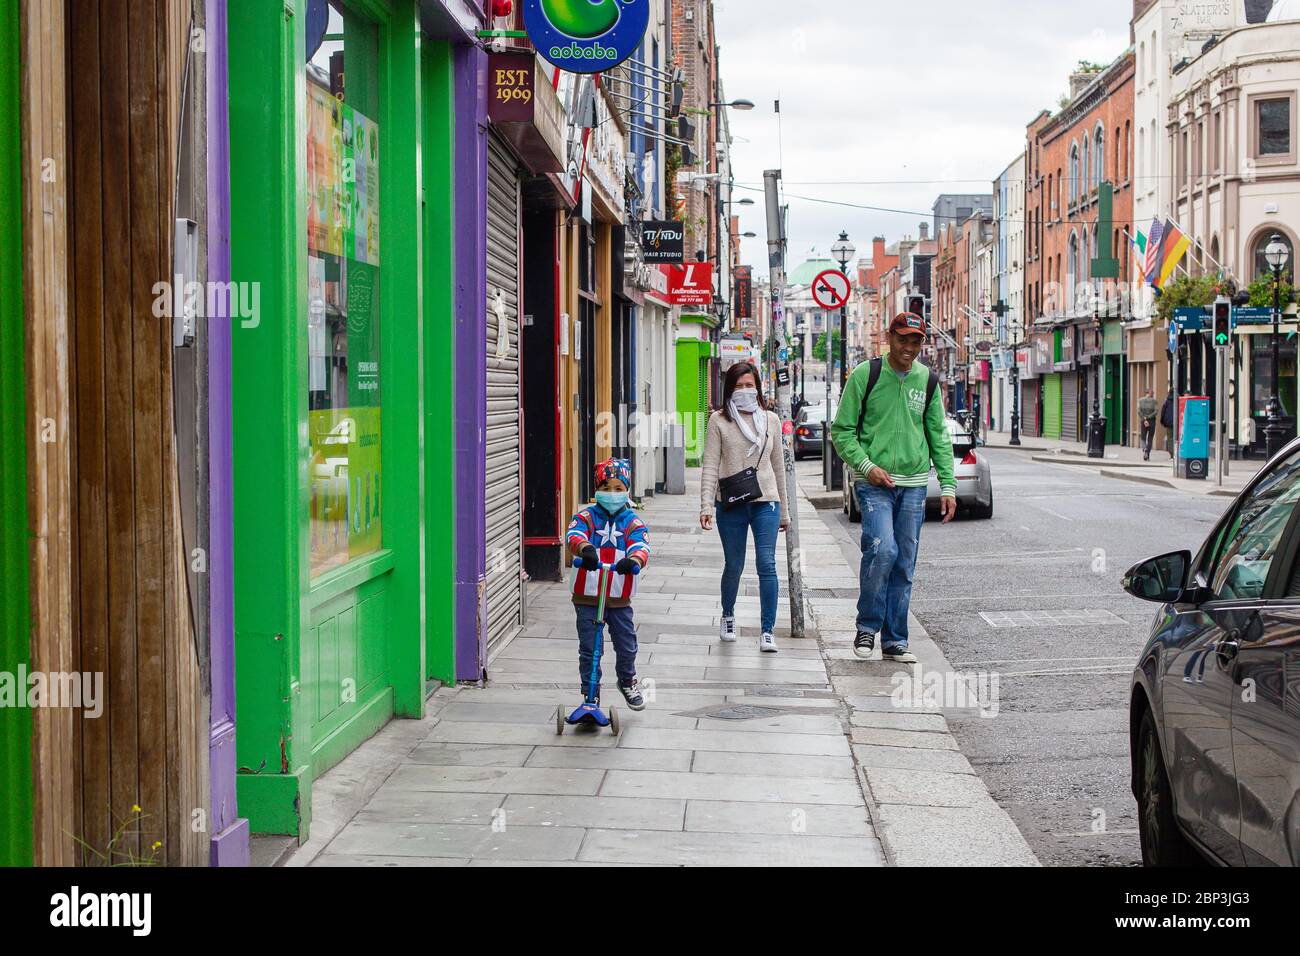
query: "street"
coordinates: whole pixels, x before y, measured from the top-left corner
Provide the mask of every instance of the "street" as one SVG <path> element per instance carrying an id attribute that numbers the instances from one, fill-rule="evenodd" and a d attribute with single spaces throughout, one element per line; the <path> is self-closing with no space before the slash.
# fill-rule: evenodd
<path id="1" fill-rule="evenodd" d="M 1152 608 L 1120 590 L 1121 575 L 1134 562 L 1177 547 L 1196 550 L 1230 499 L 1192 495 L 1099 476 L 1093 467 L 1034 463 L 1027 452 L 987 448 L 998 502 L 992 520 L 958 519 L 948 526 L 928 520 L 923 530 L 912 599 L 912 611 L 957 671 L 997 673 L 1000 681 L 999 711 L 994 718 L 949 714 L 949 725 L 963 752 L 1001 806 L 1006 809 L 1043 865 L 1140 865 L 1141 855 L 1129 775 L 1127 704 L 1129 676 L 1150 629 Z M 1034 624 L 994 627 L 981 614 L 1066 611 L 1105 611 L 1112 620 L 1087 627 Z M 856 542 L 859 528 L 837 512 L 822 512 Z M 820 461 L 801 462 L 801 472 L 816 472 Z"/>

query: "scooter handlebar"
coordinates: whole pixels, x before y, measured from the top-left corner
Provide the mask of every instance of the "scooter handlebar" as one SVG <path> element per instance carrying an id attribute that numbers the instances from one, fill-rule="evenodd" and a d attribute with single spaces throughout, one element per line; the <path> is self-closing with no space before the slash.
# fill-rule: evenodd
<path id="1" fill-rule="evenodd" d="M 609 564 L 598 563 L 589 570 L 614 572 L 615 565 Z M 574 557 L 574 568 L 583 568 L 585 564 L 581 556 Z M 632 574 L 635 576 L 641 572 L 641 567 L 639 563 L 633 569 Z"/>

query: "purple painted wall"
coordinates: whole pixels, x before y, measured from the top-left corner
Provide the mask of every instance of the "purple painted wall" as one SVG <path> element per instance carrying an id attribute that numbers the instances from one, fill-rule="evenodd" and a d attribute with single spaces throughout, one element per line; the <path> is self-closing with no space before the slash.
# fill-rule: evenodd
<path id="1" fill-rule="evenodd" d="M 234 681 L 231 350 L 232 340 L 228 316 L 211 316 L 208 327 L 210 532 L 210 623 L 211 695 L 210 756 L 210 863 L 214 866 L 249 866 L 249 821 L 238 817 L 236 795 L 235 700 Z M 230 206 L 227 56 L 227 0 L 206 0 L 207 45 L 206 74 L 207 145 L 207 278 L 214 283 L 230 281 Z"/>
<path id="2" fill-rule="evenodd" d="M 455 443 L 455 482 L 458 499 L 456 533 L 456 667 L 458 680 L 478 680 L 482 675 L 486 641 L 484 587 L 486 562 L 485 479 L 486 380 L 487 104 L 487 56 L 475 47 L 458 47 L 455 54 L 456 112 L 456 233 L 457 269 L 455 407 L 453 411 Z"/>

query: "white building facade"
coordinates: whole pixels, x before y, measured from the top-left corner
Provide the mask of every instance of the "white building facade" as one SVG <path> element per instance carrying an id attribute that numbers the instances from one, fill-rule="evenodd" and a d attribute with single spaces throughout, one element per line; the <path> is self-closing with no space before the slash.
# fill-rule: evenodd
<path id="1" fill-rule="evenodd" d="M 1027 170 L 1023 150 L 993 183 L 996 246 L 995 277 L 996 299 L 1002 302 L 1006 310 L 1002 316 L 995 316 L 995 349 L 992 355 L 992 430 L 1009 433 L 1014 405 L 1012 366 L 1016 359 L 1015 345 L 1022 339 L 1025 319 L 1024 308 L 1025 197 Z"/>
<path id="2" fill-rule="evenodd" d="M 1242 287 L 1270 273 L 1262 251 L 1274 236 L 1281 237 L 1291 252 L 1286 274 L 1294 274 L 1295 252 L 1300 223 L 1300 165 L 1297 147 L 1297 99 L 1300 94 L 1300 19 L 1242 25 L 1224 34 L 1212 47 L 1185 61 L 1170 78 L 1169 101 L 1164 119 L 1165 173 L 1170 184 L 1170 215 L 1195 242 L 1183 263 L 1194 274 L 1225 271 Z M 1262 425 L 1273 383 L 1271 325 L 1238 325 L 1233 351 L 1236 386 L 1229 420 L 1229 439 L 1262 451 Z M 1283 330 L 1277 385 L 1285 412 L 1294 420 L 1297 410 L 1296 348 L 1291 326 Z"/>

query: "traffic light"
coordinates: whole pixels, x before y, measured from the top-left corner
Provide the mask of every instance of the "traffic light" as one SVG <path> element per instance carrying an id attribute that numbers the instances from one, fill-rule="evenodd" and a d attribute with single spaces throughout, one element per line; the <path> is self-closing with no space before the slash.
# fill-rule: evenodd
<path id="1" fill-rule="evenodd" d="M 924 296 L 919 295 L 907 296 L 907 311 L 926 319 L 926 300 Z"/>
<path id="2" fill-rule="evenodd" d="M 1213 319 L 1212 330 L 1214 347 L 1226 348 L 1231 340 L 1231 322 L 1232 308 L 1230 300 L 1225 297 L 1220 297 L 1213 303 Z"/>

